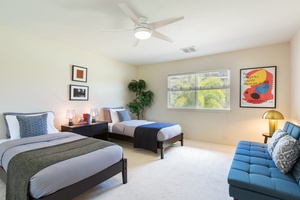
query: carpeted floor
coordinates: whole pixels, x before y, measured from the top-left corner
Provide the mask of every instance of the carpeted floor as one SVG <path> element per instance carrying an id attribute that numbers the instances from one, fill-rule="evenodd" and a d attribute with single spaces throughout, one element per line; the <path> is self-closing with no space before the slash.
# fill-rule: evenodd
<path id="1" fill-rule="evenodd" d="M 235 147 L 201 142 L 189 140 L 185 140 L 182 148 L 179 142 L 168 148 L 165 152 L 165 159 L 161 160 L 159 154 L 155 154 L 151 152 L 139 149 L 134 149 L 130 143 L 115 141 L 123 147 L 125 156 L 128 160 L 128 184 L 122 184 L 122 179 L 120 174 L 108 180 L 79 196 L 74 200 L 114 200 L 118 199 L 127 200 L 151 200 L 155 199 L 160 200 L 224 200 L 230 199 L 228 191 L 227 177 L 235 149 Z M 0 198 L 5 200 L 5 187 L 4 183 L 0 181 Z"/>

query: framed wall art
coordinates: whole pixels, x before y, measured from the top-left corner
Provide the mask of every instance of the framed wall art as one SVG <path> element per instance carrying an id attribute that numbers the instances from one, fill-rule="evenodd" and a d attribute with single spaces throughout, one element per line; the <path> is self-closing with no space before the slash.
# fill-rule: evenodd
<path id="1" fill-rule="evenodd" d="M 89 98 L 89 87 L 87 86 L 74 85 L 70 85 L 69 92 L 69 100 L 82 101 L 87 101 Z"/>
<path id="2" fill-rule="evenodd" d="M 83 82 L 87 82 L 87 68 L 74 65 L 72 65 L 72 80 L 75 81 Z"/>
<path id="3" fill-rule="evenodd" d="M 240 107 L 251 108 L 276 108 L 276 66 L 265 66 L 267 67 L 248 68 L 244 69 L 240 69 Z"/>

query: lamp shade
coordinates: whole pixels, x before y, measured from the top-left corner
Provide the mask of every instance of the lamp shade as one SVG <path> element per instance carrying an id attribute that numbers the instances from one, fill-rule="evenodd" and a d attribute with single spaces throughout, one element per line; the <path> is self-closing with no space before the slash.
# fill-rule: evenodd
<path id="1" fill-rule="evenodd" d="M 278 127 L 278 123 L 277 120 L 281 120 L 284 119 L 283 115 L 279 112 L 275 110 L 268 110 L 270 111 L 267 111 L 263 114 L 262 118 L 264 119 L 268 119 L 269 121 L 269 135 L 272 136 L 275 131 L 276 131 Z"/>
<path id="2" fill-rule="evenodd" d="M 279 112 L 275 110 L 270 110 L 268 111 L 267 111 L 263 114 L 262 118 L 264 119 L 275 120 L 280 120 L 284 119 L 284 116 Z"/>
<path id="3" fill-rule="evenodd" d="M 67 120 L 68 119 L 72 119 L 75 118 L 76 115 L 75 110 L 67 110 L 66 115 Z"/>
<path id="4" fill-rule="evenodd" d="M 94 117 L 98 116 L 98 109 L 96 108 L 91 108 L 90 111 L 91 116 Z"/>

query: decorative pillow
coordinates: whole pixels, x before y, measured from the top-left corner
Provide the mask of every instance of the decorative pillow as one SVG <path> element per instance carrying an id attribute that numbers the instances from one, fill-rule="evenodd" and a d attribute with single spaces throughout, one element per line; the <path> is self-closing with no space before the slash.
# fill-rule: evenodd
<path id="1" fill-rule="evenodd" d="M 105 122 L 106 121 L 109 123 L 113 122 L 112 121 L 110 111 L 110 109 L 123 109 L 123 107 L 104 107 L 103 109 Z"/>
<path id="2" fill-rule="evenodd" d="M 17 119 L 19 123 L 20 127 L 20 136 L 21 138 L 28 137 L 36 136 L 40 135 L 44 135 L 48 133 L 47 130 L 47 115 L 45 112 L 45 114 L 34 116 L 17 116 Z"/>
<path id="3" fill-rule="evenodd" d="M 20 130 L 19 123 L 17 119 L 17 116 L 34 116 L 41 115 L 47 113 L 47 130 L 48 134 L 53 133 L 55 133 L 60 132 L 55 128 L 54 123 L 54 113 L 51 111 L 45 111 L 47 112 L 28 113 L 21 113 L 9 112 L 3 113 L 4 119 L 5 119 L 6 129 L 7 130 L 6 133 L 7 138 L 15 139 L 19 139 L 20 137 Z"/>
<path id="4" fill-rule="evenodd" d="M 112 123 L 116 123 L 120 122 L 120 121 L 117 111 L 123 111 L 126 109 L 110 109 L 110 111 L 111 119 Z"/>
<path id="5" fill-rule="evenodd" d="M 288 134 L 289 133 L 287 133 L 280 129 L 279 129 L 275 131 L 268 144 L 267 148 L 270 155 L 272 156 L 273 151 L 275 147 L 279 140 L 280 139 Z"/>
<path id="6" fill-rule="evenodd" d="M 300 154 L 300 146 L 299 141 L 298 141 L 291 136 L 290 135 L 286 135 L 280 139 L 274 149 L 273 153 L 272 158 L 275 164 L 280 171 L 285 174 L 291 170 L 293 166 L 296 162 Z"/>
<path id="7" fill-rule="evenodd" d="M 127 121 L 131 120 L 131 118 L 129 114 L 128 110 L 125 110 L 121 111 L 117 111 L 118 117 L 119 117 L 119 121 Z"/>

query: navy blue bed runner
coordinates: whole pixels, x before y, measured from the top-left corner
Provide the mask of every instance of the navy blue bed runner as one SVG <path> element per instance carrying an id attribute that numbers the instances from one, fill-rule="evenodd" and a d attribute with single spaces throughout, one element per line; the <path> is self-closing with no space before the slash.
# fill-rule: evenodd
<path id="1" fill-rule="evenodd" d="M 174 125 L 176 124 L 166 123 L 161 123 L 157 122 L 155 123 L 154 123 L 138 126 L 135 128 L 134 135 L 134 148 L 142 148 L 157 153 L 157 133 L 163 128 L 169 127 Z"/>

